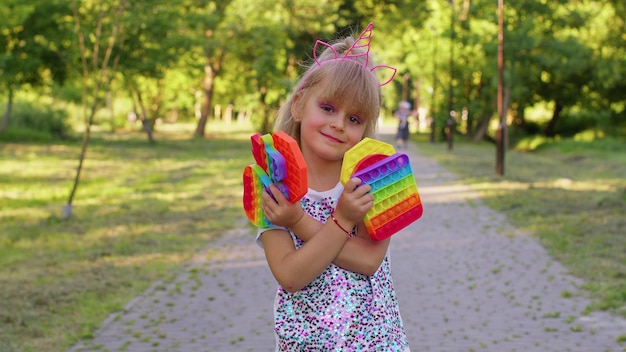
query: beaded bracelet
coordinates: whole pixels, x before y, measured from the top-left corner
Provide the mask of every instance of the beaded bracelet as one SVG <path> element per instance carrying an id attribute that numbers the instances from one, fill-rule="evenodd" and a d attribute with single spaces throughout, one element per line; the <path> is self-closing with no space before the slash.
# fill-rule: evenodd
<path id="1" fill-rule="evenodd" d="M 331 213 L 330 216 L 334 223 L 343 231 L 344 231 L 349 238 L 353 237 L 353 231 L 349 231 L 344 228 L 344 227 L 340 225 L 337 219 L 335 218 L 334 213 Z"/>

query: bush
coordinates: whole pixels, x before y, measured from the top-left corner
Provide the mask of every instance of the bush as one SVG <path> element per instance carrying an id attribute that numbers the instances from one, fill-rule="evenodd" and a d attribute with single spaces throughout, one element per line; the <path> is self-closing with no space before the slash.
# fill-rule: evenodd
<path id="1" fill-rule="evenodd" d="M 30 130 L 22 128 L 10 128 L 5 132 L 0 134 L 0 141 L 17 143 L 24 142 L 38 142 L 45 143 L 52 142 L 54 138 L 49 133 L 45 132 Z"/>
<path id="2" fill-rule="evenodd" d="M 2 139 L 21 137 L 27 140 L 33 140 L 65 139 L 69 137 L 71 131 L 71 127 L 68 121 L 68 115 L 65 110 L 56 109 L 48 105 L 36 106 L 29 103 L 19 103 L 14 106 L 10 116 L 6 133 L 0 135 Z"/>
<path id="3" fill-rule="evenodd" d="M 583 131 L 596 129 L 603 125 L 603 121 L 608 121 L 609 117 L 609 112 L 576 111 L 565 114 L 558 120 L 555 129 L 555 133 L 563 137 L 571 137 Z"/>
<path id="4" fill-rule="evenodd" d="M 533 151 L 547 144 L 551 143 L 552 139 L 545 137 L 541 135 L 530 135 L 532 136 L 527 136 L 523 138 L 520 138 L 514 146 L 513 149 L 519 151 Z"/>

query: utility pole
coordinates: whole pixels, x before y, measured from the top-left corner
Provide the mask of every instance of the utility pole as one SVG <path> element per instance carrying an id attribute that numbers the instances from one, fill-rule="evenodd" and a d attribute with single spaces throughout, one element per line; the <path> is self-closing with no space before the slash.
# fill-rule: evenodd
<path id="1" fill-rule="evenodd" d="M 504 78 L 503 74 L 504 64 L 504 17 L 503 12 L 504 4 L 504 0 L 498 0 L 498 25 L 499 29 L 498 36 L 498 78 L 497 101 L 497 111 L 499 119 L 499 123 L 497 131 L 497 142 L 496 165 L 496 174 L 501 176 L 504 175 L 505 169 L 506 130 L 506 114 L 504 104 Z"/>
<path id="2" fill-rule="evenodd" d="M 408 101 L 408 82 L 410 77 L 409 73 L 405 73 L 402 78 L 403 78 L 402 98 L 403 101 Z"/>
<path id="3" fill-rule="evenodd" d="M 438 43 L 437 36 L 438 34 L 435 27 L 431 25 L 431 28 L 433 32 L 433 54 L 432 58 L 433 72 L 433 83 L 431 100 L 430 115 L 430 143 L 435 143 L 436 127 L 435 119 L 437 112 L 436 105 L 437 77 L 437 49 Z"/>
<path id="4" fill-rule="evenodd" d="M 448 118 L 446 123 L 446 127 L 447 133 L 446 132 L 448 151 L 453 149 L 454 121 L 454 115 L 455 115 L 453 111 L 454 107 L 453 101 L 454 97 L 453 85 L 454 69 L 454 44 L 455 39 L 454 22 L 454 4 L 453 0 L 449 0 L 451 13 L 450 18 L 450 44 L 449 79 L 448 112 Z"/>

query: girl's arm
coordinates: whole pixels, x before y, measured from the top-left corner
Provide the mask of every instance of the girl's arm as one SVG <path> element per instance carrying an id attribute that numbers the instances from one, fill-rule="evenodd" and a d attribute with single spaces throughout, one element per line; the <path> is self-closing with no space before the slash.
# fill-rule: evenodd
<path id="1" fill-rule="evenodd" d="M 358 223 L 358 236 L 347 241 L 341 250 L 331 262 L 345 269 L 365 275 L 373 275 L 381 264 L 386 254 L 389 244 L 389 239 L 381 241 L 371 241 L 366 228 L 361 220 L 362 216 Z M 340 229 L 330 218 L 325 225 L 304 213 L 299 203 L 293 204 L 289 203 L 275 187 L 271 186 L 271 190 L 277 200 L 272 199 L 269 194 L 264 193 L 263 202 L 268 204 L 268 209 L 264 209 L 266 215 L 272 223 L 289 228 L 301 239 L 306 242 L 311 241 L 317 234 L 321 233 L 327 224 Z M 361 192 L 369 192 L 371 186 L 360 186 Z M 373 197 L 366 193 L 365 202 L 373 201 Z M 349 201 L 348 196 L 340 202 Z M 355 178 L 356 186 L 361 181 Z M 345 225 L 338 219 L 341 225 Z M 368 205 L 367 210 L 372 206 Z"/>
<path id="2" fill-rule="evenodd" d="M 300 249 L 296 250 L 292 238 L 286 230 L 269 230 L 260 235 L 265 251 L 266 259 L 273 275 L 279 284 L 286 290 L 290 292 L 295 292 L 301 289 L 321 274 L 339 253 L 348 239 L 344 232 L 333 224 L 326 224 L 312 240 L 304 244 Z"/>
<path id="3" fill-rule="evenodd" d="M 320 227 L 315 227 L 316 231 L 310 240 L 306 242 L 297 250 L 288 232 L 284 230 L 268 230 L 261 235 L 267 261 L 274 276 L 280 285 L 289 292 L 295 292 L 301 289 L 321 274 L 325 269 L 339 254 L 350 237 L 341 227 L 351 229 L 367 212 L 372 206 L 373 197 L 369 193 L 370 187 L 357 187 L 360 182 L 359 178 L 348 181 L 334 214 L 336 220 L 341 226 L 331 222 L 324 224 Z M 276 201 L 268 194 L 264 194 L 262 205 L 266 217 L 275 224 L 282 226 L 302 220 L 303 214 L 298 218 L 294 219 L 287 217 L 286 223 L 274 222 L 278 219 L 285 219 L 286 209 L 292 212 L 294 208 L 290 206 L 286 207 L 288 203 L 284 197 L 276 192 Z"/>
<path id="4" fill-rule="evenodd" d="M 333 261 L 333 263 L 345 269 L 365 275 L 373 275 L 379 268 L 387 252 L 390 241 L 387 239 L 380 241 L 375 241 L 371 240 L 364 223 L 361 220 L 358 224 L 357 236 L 348 240 L 339 254 Z M 311 240 L 316 234 L 315 228 L 323 226 L 324 224 L 305 214 L 299 222 L 290 228 L 299 238 L 306 242 Z M 336 226 L 330 218 L 327 222 Z"/>

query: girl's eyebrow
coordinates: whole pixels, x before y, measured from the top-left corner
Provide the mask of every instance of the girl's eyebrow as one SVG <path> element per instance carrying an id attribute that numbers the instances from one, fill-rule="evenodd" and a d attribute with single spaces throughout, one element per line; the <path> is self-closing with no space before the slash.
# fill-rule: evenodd
<path id="1" fill-rule="evenodd" d="M 331 96 L 320 96 L 318 99 L 318 103 L 323 104 L 329 105 L 336 109 L 345 108 L 349 115 L 357 116 L 360 120 L 364 121 L 368 119 L 366 117 L 368 113 L 363 109 L 359 107 L 359 104 L 352 103 L 338 103 L 336 99 Z"/>

